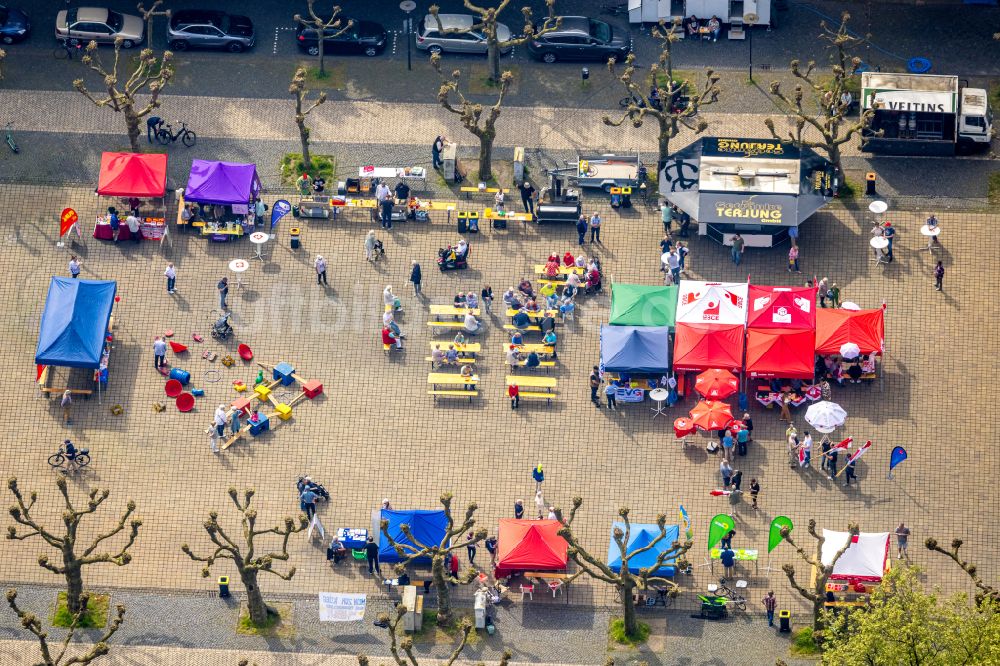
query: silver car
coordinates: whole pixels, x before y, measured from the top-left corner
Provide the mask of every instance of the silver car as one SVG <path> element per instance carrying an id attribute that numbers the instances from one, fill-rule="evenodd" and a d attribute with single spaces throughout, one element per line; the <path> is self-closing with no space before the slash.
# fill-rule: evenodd
<path id="1" fill-rule="evenodd" d="M 55 37 L 59 40 L 67 40 L 73 45 L 95 41 L 99 43 L 115 43 L 117 39 L 122 39 L 122 48 L 129 49 L 144 42 L 145 24 L 140 17 L 117 12 L 103 8 L 82 7 L 59 11 L 56 20 Z"/>
<path id="2" fill-rule="evenodd" d="M 487 54 L 488 48 L 486 37 L 480 30 L 471 30 L 475 22 L 473 16 L 461 14 L 439 14 L 441 26 L 445 30 L 461 30 L 466 32 L 450 33 L 439 30 L 438 20 L 431 14 L 427 14 L 419 24 L 416 36 L 416 48 L 438 55 L 444 51 L 462 53 Z M 502 43 L 511 39 L 512 33 L 505 24 L 497 23 L 497 38 Z M 509 53 L 512 47 L 508 46 L 500 51 L 504 54 Z"/>
<path id="3" fill-rule="evenodd" d="M 181 10 L 173 12 L 168 25 L 167 36 L 170 47 L 175 50 L 184 50 L 195 47 L 200 48 L 223 49 L 233 52 L 239 52 L 254 47 L 254 33 L 252 21 L 246 16 L 232 15 L 219 11 L 193 10 Z"/>

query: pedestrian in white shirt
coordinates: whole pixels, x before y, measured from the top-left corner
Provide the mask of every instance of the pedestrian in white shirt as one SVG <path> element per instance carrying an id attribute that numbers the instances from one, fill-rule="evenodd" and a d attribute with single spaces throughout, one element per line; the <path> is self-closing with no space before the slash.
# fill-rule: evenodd
<path id="1" fill-rule="evenodd" d="M 126 219 L 126 224 L 130 232 L 130 234 L 134 243 L 139 243 L 141 239 L 140 228 L 140 224 L 139 220 L 135 215 L 130 213 Z"/>
<path id="2" fill-rule="evenodd" d="M 220 404 L 215 411 L 213 423 L 214 427 L 210 441 L 210 445 L 213 453 L 219 453 L 219 449 L 217 445 L 216 438 L 222 438 L 227 422 L 225 405 Z"/>
<path id="3" fill-rule="evenodd" d="M 81 271 L 81 263 L 77 257 L 74 254 L 70 259 L 68 266 L 68 268 L 72 278 L 78 279 Z"/>
<path id="4" fill-rule="evenodd" d="M 327 261 L 320 255 L 317 256 L 314 262 L 314 267 L 317 274 L 317 284 L 322 285 L 328 285 L 326 273 L 327 269 Z"/>
<path id="5" fill-rule="evenodd" d="M 171 261 L 167 266 L 164 272 L 164 276 L 166 277 L 166 287 L 168 294 L 175 294 L 176 292 L 175 286 L 177 273 L 174 265 Z"/>

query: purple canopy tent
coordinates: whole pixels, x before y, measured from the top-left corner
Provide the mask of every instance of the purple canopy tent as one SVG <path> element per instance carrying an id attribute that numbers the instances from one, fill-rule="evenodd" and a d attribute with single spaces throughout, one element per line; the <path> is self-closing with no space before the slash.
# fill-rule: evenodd
<path id="1" fill-rule="evenodd" d="M 184 195 L 185 201 L 203 204 L 234 205 L 246 205 L 257 197 L 262 187 L 254 164 L 234 163 L 194 159 Z"/>

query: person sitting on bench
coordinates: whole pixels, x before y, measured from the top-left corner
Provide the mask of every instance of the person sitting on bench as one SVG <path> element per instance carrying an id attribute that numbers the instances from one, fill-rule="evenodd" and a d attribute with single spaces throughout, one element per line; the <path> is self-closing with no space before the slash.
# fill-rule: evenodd
<path id="1" fill-rule="evenodd" d="M 523 277 L 517 288 L 526 298 L 530 299 L 534 297 L 534 292 L 530 281 Z"/>
<path id="2" fill-rule="evenodd" d="M 525 361 L 525 368 L 534 368 L 540 366 L 540 361 L 538 355 L 535 351 L 530 351 Z"/>
<path id="3" fill-rule="evenodd" d="M 339 540 L 335 534 L 332 540 L 328 547 L 326 557 L 328 561 L 332 560 L 334 565 L 338 563 L 347 556 L 347 550 Z"/>
<path id="4" fill-rule="evenodd" d="M 523 330 L 530 326 L 530 319 L 528 314 L 524 310 L 520 310 L 514 315 L 512 319 L 512 324 L 519 329 Z"/>
<path id="5" fill-rule="evenodd" d="M 482 325 L 473 315 L 471 311 L 466 313 L 464 321 L 464 331 L 471 335 L 476 335 L 481 331 Z"/>
<path id="6" fill-rule="evenodd" d="M 709 20 L 706 27 L 708 28 L 710 37 L 713 42 L 717 42 L 719 36 L 721 31 L 721 21 L 717 16 L 713 15 Z"/>
<path id="7" fill-rule="evenodd" d="M 506 353 L 506 357 L 507 363 L 511 366 L 515 366 L 519 364 L 521 360 L 521 355 L 517 348 L 514 344 L 510 344 Z"/>
<path id="8" fill-rule="evenodd" d="M 405 204 L 408 202 L 411 189 L 405 182 L 401 181 L 394 187 L 394 192 L 397 204 Z"/>
<path id="9" fill-rule="evenodd" d="M 685 20 L 684 27 L 688 36 L 694 37 L 698 35 L 700 24 L 699 20 L 696 16 L 692 14 L 689 18 Z"/>

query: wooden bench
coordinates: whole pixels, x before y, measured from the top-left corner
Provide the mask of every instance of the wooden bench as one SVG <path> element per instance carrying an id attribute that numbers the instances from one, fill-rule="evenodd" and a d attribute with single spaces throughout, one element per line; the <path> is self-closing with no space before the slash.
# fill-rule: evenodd
<path id="1" fill-rule="evenodd" d="M 552 398 L 557 397 L 557 394 L 553 392 L 549 393 L 543 392 L 531 392 L 519 391 L 519 397 L 522 399 L 531 400 L 542 399 L 546 400 L 550 405 Z M 509 399 L 509 396 L 505 388 L 503 395 Z"/>
<path id="2" fill-rule="evenodd" d="M 472 398 L 478 396 L 478 391 L 474 390 L 428 390 L 428 394 L 433 396 L 433 397 L 436 402 L 437 397 L 468 397 L 471 404 Z"/>
<path id="3" fill-rule="evenodd" d="M 506 330 L 526 332 L 541 332 L 540 326 L 532 325 L 525 327 L 520 328 L 511 324 L 506 324 L 502 327 Z"/>
<path id="4" fill-rule="evenodd" d="M 547 369 L 554 368 L 557 362 L 553 361 L 540 361 L 538 367 Z M 516 363 L 512 364 L 505 360 L 505 364 L 506 364 L 512 367 L 525 367 L 526 360 L 522 360 Z"/>
<path id="5" fill-rule="evenodd" d="M 465 330 L 464 322 L 442 321 L 428 321 L 426 324 L 434 330 L 443 330 L 447 329 L 456 330 Z"/>
<path id="6" fill-rule="evenodd" d="M 455 365 L 472 364 L 476 364 L 476 358 L 472 357 L 459 357 L 454 363 L 450 363 L 446 360 L 441 361 L 441 365 L 451 364 Z M 425 361 L 433 364 L 433 357 L 425 357 Z"/>

